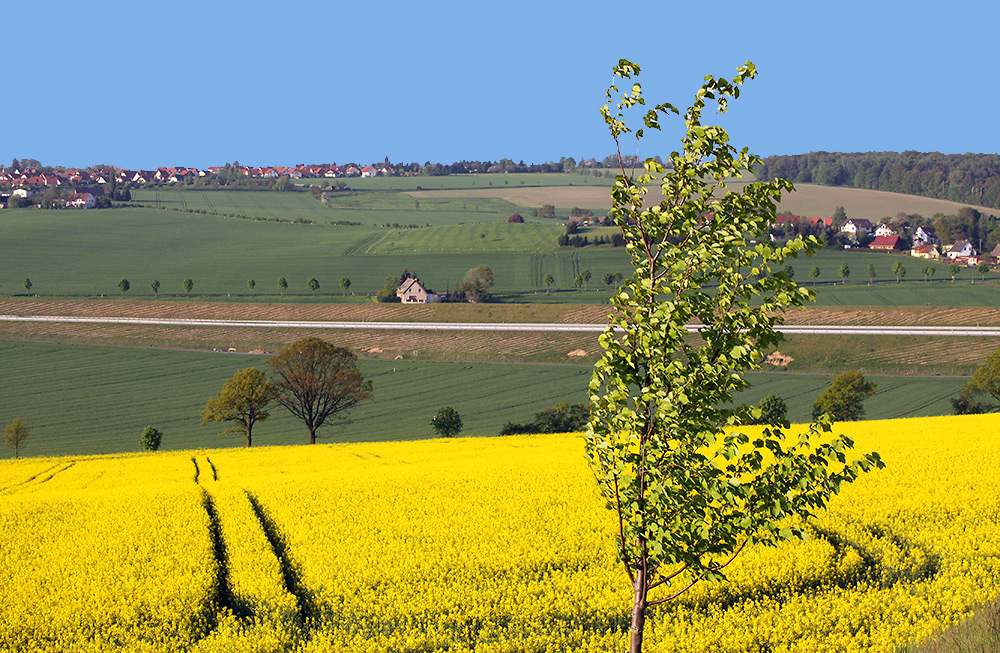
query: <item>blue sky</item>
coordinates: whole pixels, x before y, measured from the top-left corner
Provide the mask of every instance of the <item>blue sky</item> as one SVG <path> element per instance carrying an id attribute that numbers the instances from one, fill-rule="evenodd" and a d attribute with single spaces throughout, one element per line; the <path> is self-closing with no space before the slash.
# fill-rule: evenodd
<path id="1" fill-rule="evenodd" d="M 751 59 L 760 71 L 724 119 L 734 143 L 761 155 L 829 151 L 919 150 L 952 153 L 1000 151 L 996 31 L 1000 10 L 994 1 L 953 0 L 946 3 L 868 2 L 694 2 L 620 3 L 509 1 L 503 3 L 358 1 L 151 3 L 113 0 L 88 6 L 57 0 L 44 3 L 5 3 L 3 43 L 8 73 L 0 101 L 0 163 L 30 156 L 47 165 L 82 166 L 106 162 L 130 168 L 181 165 L 204 167 L 234 161 L 255 165 L 337 162 L 495 160 L 503 157 L 529 162 L 607 156 L 614 146 L 598 113 L 615 63 L 623 56 L 640 64 L 646 99 L 686 107 L 705 74 L 731 77 L 737 66 Z M 670 129 L 667 137 L 643 144 L 641 156 L 670 153 L 678 134 Z"/>

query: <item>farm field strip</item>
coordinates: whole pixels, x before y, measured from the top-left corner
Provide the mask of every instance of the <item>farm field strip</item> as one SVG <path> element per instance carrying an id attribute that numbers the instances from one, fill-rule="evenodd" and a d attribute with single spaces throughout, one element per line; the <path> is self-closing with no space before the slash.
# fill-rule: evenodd
<path id="1" fill-rule="evenodd" d="M 598 653 L 625 648 L 631 590 L 614 552 L 615 521 L 597 492 L 577 434 L 196 451 L 0 462 L 0 488 L 25 480 L 21 466 L 71 466 L 66 473 L 0 496 L 0 647 L 12 650 L 146 651 L 185 650 L 203 653 L 262 648 L 307 653 L 336 650 L 511 653 L 528 650 Z M 728 570 L 725 583 L 702 584 L 650 613 L 645 646 L 651 653 L 729 651 L 895 652 L 951 625 L 1000 592 L 1000 519 L 1000 424 L 994 415 L 837 424 L 863 451 L 878 450 L 887 468 L 864 475 L 830 502 L 829 509 L 803 524 L 810 539 L 745 550 Z M 962 432 L 963 438 L 941 438 L 947 432 Z"/>
<path id="2" fill-rule="evenodd" d="M 97 324 L 123 324 L 210 327 L 315 329 L 343 329 L 433 331 L 504 331 L 601 333 L 607 326 L 600 324 L 538 323 L 509 323 L 375 322 L 248 320 L 177 319 L 171 318 L 104 317 L 21 315 L 0 315 L 0 322 L 43 322 Z M 1000 337 L 1000 327 L 942 326 L 905 326 L 803 325 L 779 325 L 776 330 L 787 334 L 842 335 L 846 334 L 876 336 L 907 335 L 976 337 Z M 702 326 L 688 323 L 685 327 L 689 333 L 698 333 Z"/>

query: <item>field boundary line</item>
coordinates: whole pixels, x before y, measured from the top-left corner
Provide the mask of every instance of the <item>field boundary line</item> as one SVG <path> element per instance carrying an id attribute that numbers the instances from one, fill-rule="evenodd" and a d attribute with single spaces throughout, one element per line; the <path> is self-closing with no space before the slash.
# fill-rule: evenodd
<path id="1" fill-rule="evenodd" d="M 399 330 L 426 331 L 512 331 L 535 332 L 602 332 L 607 328 L 605 324 L 571 323 L 479 323 L 330 321 L 192 319 L 17 315 L 0 315 L 0 322 L 32 322 L 141 325 L 258 328 Z M 907 335 L 973 337 L 1000 337 L 1000 327 L 942 326 L 883 326 L 821 325 L 780 325 L 776 329 L 784 334 L 900 336 Z M 703 326 L 688 323 L 685 327 L 690 333 L 698 333 Z"/>

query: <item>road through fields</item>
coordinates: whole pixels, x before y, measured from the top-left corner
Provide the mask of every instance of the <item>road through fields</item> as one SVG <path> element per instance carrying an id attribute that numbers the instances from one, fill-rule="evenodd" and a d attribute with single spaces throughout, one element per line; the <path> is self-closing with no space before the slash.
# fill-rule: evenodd
<path id="1" fill-rule="evenodd" d="M 469 323 L 413 322 L 323 321 L 239 320 L 60 316 L 15 315 L 0 315 L 0 322 L 36 322 L 214 327 L 330 329 L 461 331 L 583 332 L 601 333 L 606 327 L 602 324 L 524 323 Z M 972 337 L 1000 337 L 1000 327 L 944 326 L 894 326 L 802 325 L 782 325 L 777 329 L 785 334 L 890 336 L 905 335 Z M 690 332 L 697 333 L 700 326 L 686 325 Z"/>

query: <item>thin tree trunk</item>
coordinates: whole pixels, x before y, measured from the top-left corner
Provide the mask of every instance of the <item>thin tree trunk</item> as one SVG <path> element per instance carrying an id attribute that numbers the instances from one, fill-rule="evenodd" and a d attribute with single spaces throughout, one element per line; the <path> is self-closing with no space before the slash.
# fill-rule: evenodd
<path id="1" fill-rule="evenodd" d="M 643 637 L 645 617 L 645 613 L 647 605 L 646 594 L 646 573 L 644 568 L 640 566 L 636 573 L 634 587 L 634 601 L 630 633 L 630 638 L 629 653 L 641 653 Z"/>
<path id="2" fill-rule="evenodd" d="M 311 427 L 309 428 L 310 438 L 309 443 L 311 444 L 315 444 L 316 442 L 316 429 Z"/>
<path id="3" fill-rule="evenodd" d="M 252 446 L 252 427 L 247 426 L 245 446 L 248 448 Z"/>

